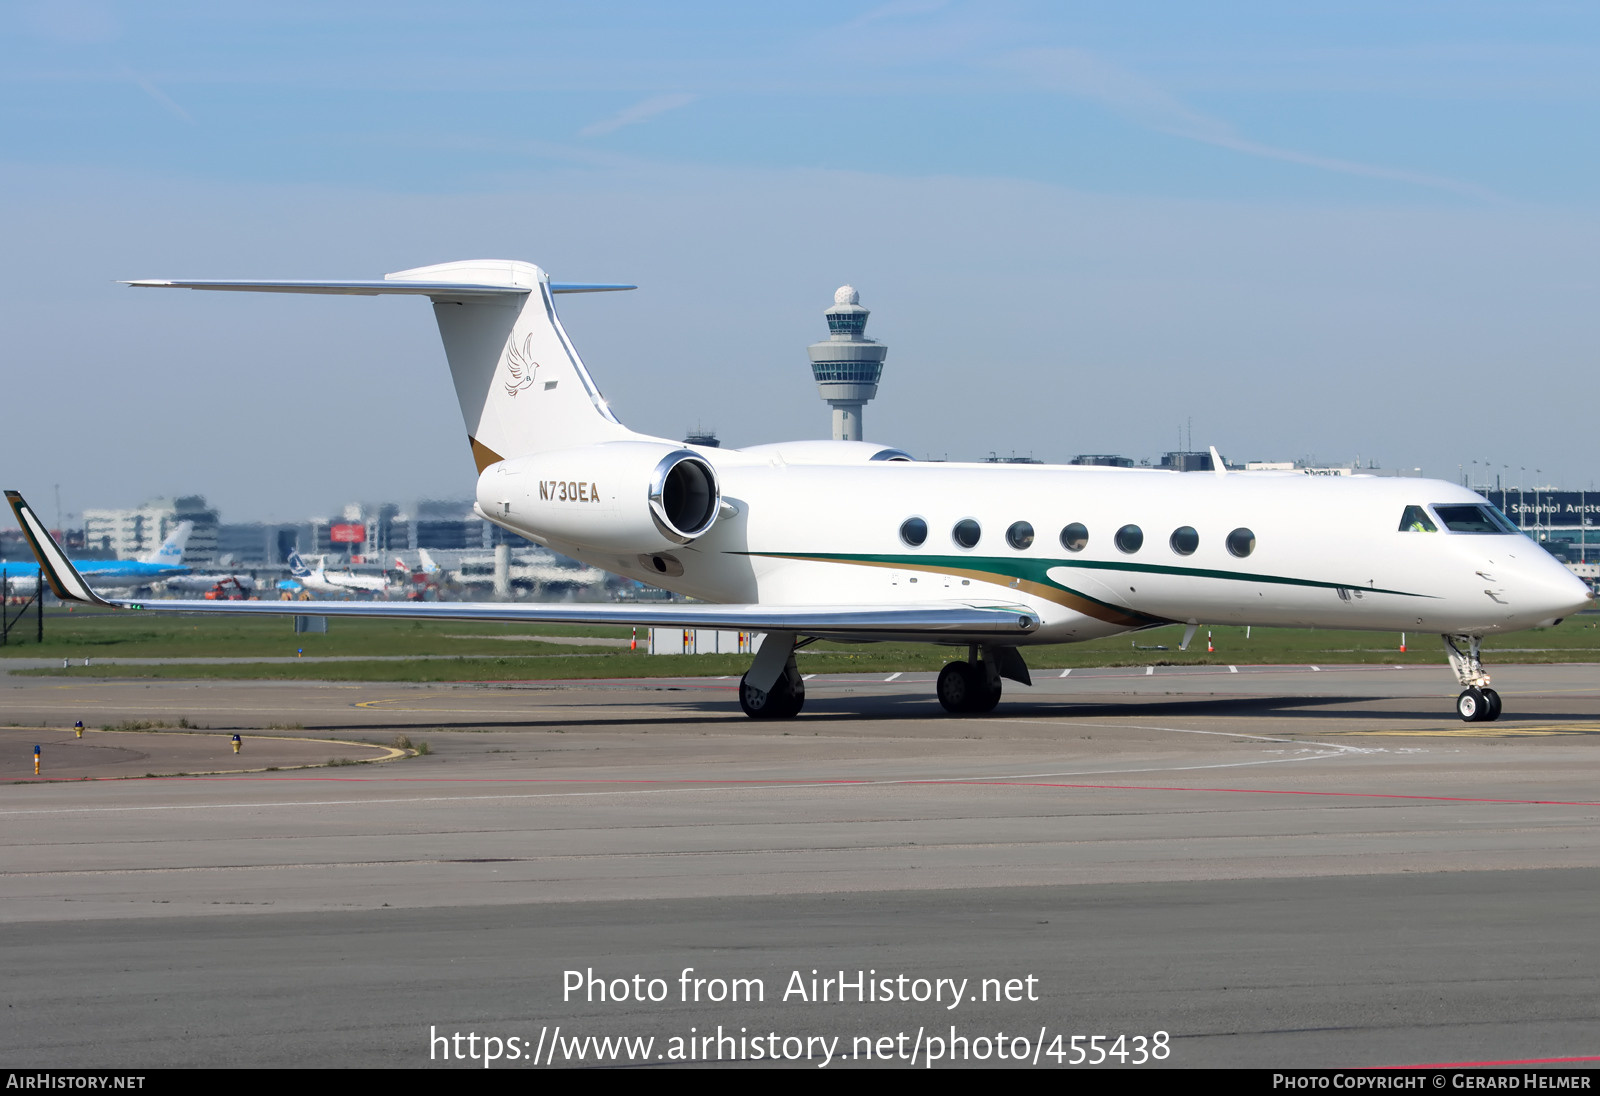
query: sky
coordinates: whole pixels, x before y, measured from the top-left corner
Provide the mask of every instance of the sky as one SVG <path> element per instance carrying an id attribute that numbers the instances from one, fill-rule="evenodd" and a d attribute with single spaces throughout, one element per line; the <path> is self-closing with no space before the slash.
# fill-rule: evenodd
<path id="1" fill-rule="evenodd" d="M 526 259 L 565 281 L 635 282 L 636 293 L 560 298 L 564 324 L 619 418 L 638 431 L 677 439 L 702 426 L 731 446 L 828 435 L 830 420 L 806 364 L 836 286 L 855 284 L 889 353 L 878 397 L 864 411 L 867 438 L 929 457 L 1132 455 L 1214 445 L 1231 460 L 1370 461 L 1433 475 L 1588 488 L 1600 478 L 1592 385 L 1600 333 L 1600 7 L 1574 3 L 1060 3 L 562 4 L 537 2 L 196 4 L 156 1 L 22 0 L 0 7 L 0 348 L 0 486 L 21 488 L 43 511 L 132 506 L 157 495 L 204 494 L 227 521 L 304 519 L 356 501 L 471 497 L 476 479 L 430 310 L 416 299 L 201 294 L 125 288 L 119 278 L 360 278 L 460 258 Z"/>

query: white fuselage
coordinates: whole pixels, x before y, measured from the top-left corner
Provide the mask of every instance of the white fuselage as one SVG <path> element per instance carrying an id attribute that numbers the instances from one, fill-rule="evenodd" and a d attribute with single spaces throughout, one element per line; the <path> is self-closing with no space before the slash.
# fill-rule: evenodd
<path id="1" fill-rule="evenodd" d="M 334 596 L 343 596 L 355 593 L 384 593 L 387 588 L 386 578 L 378 575 L 362 575 L 349 571 L 328 571 L 320 565 L 316 568 L 293 574 L 293 579 L 298 582 L 307 590 L 313 593 Z"/>
<path id="2" fill-rule="evenodd" d="M 716 470 L 724 506 L 713 528 L 687 545 L 637 556 L 541 536 L 539 530 L 517 526 L 515 513 L 496 520 L 575 558 L 708 601 L 783 605 L 1004 604 L 1030 607 L 1043 622 L 1026 644 L 1083 640 L 1167 622 L 1404 630 L 1485 635 L 1535 626 L 1585 605 L 1585 587 L 1537 544 L 1521 534 L 1402 531 L 1406 507 L 1487 502 L 1463 487 L 1435 480 L 1258 473 L 1192 473 L 1083 467 L 871 461 L 849 464 L 788 463 L 777 455 L 697 449 Z M 926 524 L 926 538 L 917 546 L 902 540 L 901 525 L 914 517 Z M 1229 551 L 1228 538 L 1236 529 L 1253 533 L 1253 546 L 1244 557 Z M 1129 525 L 1142 530 L 1142 544 L 1131 552 L 1118 547 L 1116 533 Z M 1075 522 L 1088 532 L 1077 551 L 1062 545 L 1062 531 Z M 1018 521 L 1032 526 L 1032 543 L 1014 548 L 1007 532 Z M 978 523 L 977 543 L 964 547 L 953 532 L 965 520 Z M 1182 555 L 1172 542 L 1176 530 L 1193 529 L 1193 551 Z M 586 489 L 570 503 L 576 513 L 595 505 Z"/>

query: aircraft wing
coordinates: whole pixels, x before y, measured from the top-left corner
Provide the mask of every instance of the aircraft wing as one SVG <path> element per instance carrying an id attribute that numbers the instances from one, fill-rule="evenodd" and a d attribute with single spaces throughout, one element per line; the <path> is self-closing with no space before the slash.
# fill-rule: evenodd
<path id="1" fill-rule="evenodd" d="M 93 591 L 19 493 L 7 489 L 6 496 L 40 564 L 40 572 L 59 599 L 146 612 L 220 612 L 251 615 L 355 616 L 538 623 L 632 625 L 679 628 L 712 628 L 848 639 L 933 639 L 949 637 L 1022 638 L 1039 628 L 1039 617 L 1027 606 L 957 602 L 874 606 L 855 605 L 667 604 L 557 604 L 445 602 L 245 602 L 108 599 Z"/>

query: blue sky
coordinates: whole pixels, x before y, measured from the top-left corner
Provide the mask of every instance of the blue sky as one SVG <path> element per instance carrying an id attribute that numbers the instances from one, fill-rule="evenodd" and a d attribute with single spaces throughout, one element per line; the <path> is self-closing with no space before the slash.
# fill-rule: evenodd
<path id="1" fill-rule="evenodd" d="M 825 435 L 829 421 L 804 364 L 835 285 L 853 281 L 890 351 L 880 397 L 866 409 L 868 437 L 930 456 L 1120 452 L 1150 458 L 1178 445 L 1181 430 L 1235 458 L 1372 459 L 1450 479 L 1472 460 L 1577 488 L 1593 483 L 1600 460 L 1591 440 L 1600 187 L 1600 8 L 1575 4 L 1042 4 L 582 5 L 530 3 L 229 5 L 65 0 L 0 10 L 0 185 L 3 195 L 7 426 L 0 434 L 0 478 L 42 498 L 58 482 L 66 509 L 133 504 L 154 493 L 203 492 L 232 520 L 326 512 L 349 500 L 469 495 L 474 478 L 428 309 L 408 300 L 236 298 L 126 290 L 115 279 L 139 277 L 359 277 L 464 257 L 528 258 L 565 280 L 634 280 L 638 293 L 563 303 L 570 333 L 625 422 L 670 437 L 704 424 L 732 444 Z"/>

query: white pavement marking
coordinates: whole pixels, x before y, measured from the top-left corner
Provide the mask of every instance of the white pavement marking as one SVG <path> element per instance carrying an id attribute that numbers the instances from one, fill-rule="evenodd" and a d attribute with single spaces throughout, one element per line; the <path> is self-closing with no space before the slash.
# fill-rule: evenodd
<path id="1" fill-rule="evenodd" d="M 1320 672 L 1321 668 L 1314 665 L 1309 668 L 1315 672 Z"/>
<path id="2" fill-rule="evenodd" d="M 1064 678 L 1068 676 L 1073 671 L 1069 668 L 1061 671 L 1059 677 Z"/>
<path id="3" fill-rule="evenodd" d="M 1059 727 L 1125 728 L 1173 733 L 1208 735 L 1291 745 L 1323 747 L 1328 752 L 1251 761 L 1113 769 L 866 780 L 842 780 L 728 785 L 714 784 L 692 787 L 644 788 L 587 791 L 353 799 L 320 801 L 294 801 L 243 803 L 162 804 L 145 806 L 81 807 L 0 810 L 0 817 L 217 809 L 233 812 L 255 809 L 353 806 L 590 797 L 610 795 L 642 795 L 755 791 L 766 792 L 794 789 L 845 788 L 1037 780 L 1071 777 L 1101 777 L 1128 774 L 1238 768 L 1317 760 L 1333 757 L 1382 753 L 1382 749 L 1242 733 L 1130 724 L 1106 724 L 1068 720 L 990 719 L 986 722 Z"/>
<path id="4" fill-rule="evenodd" d="M 1232 673 L 1238 673 L 1239 671 L 1237 665 L 1229 665 L 1228 669 Z"/>
<path id="5" fill-rule="evenodd" d="M 890 675 L 885 679 L 885 683 L 891 682 L 902 676 L 902 672 L 897 672 Z"/>
<path id="6" fill-rule="evenodd" d="M 803 681 L 809 681 L 815 678 L 818 675 L 814 673 L 813 674 L 803 675 L 802 678 Z"/>
<path id="7" fill-rule="evenodd" d="M 1146 672 L 1146 676 L 1153 676 L 1155 667 L 1153 666 L 1148 666 Z"/>
<path id="8" fill-rule="evenodd" d="M 1055 720 L 1040 720 L 991 718 L 985 722 L 997 722 L 1054 726 L 1065 726 L 1113 729 L 1120 727 L 1169 733 L 1206 735 L 1237 738 L 1266 742 L 1317 746 L 1347 754 L 1361 754 L 1380 752 L 1368 747 L 1351 746 L 1343 744 L 1234 732 L 1128 724 L 1103 724 L 1077 721 L 1066 718 Z"/>

